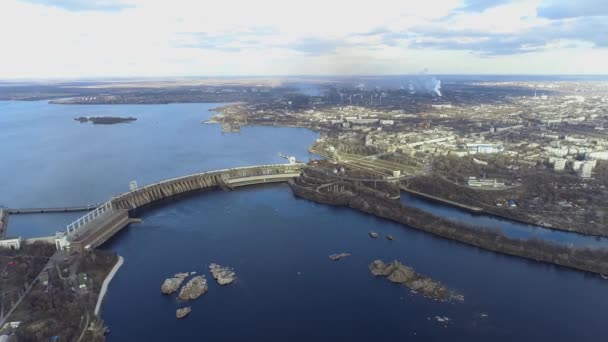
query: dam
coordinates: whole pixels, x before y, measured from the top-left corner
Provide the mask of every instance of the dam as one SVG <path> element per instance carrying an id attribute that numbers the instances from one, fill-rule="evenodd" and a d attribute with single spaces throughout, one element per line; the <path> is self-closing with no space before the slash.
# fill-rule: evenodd
<path id="1" fill-rule="evenodd" d="M 81 251 L 98 247 L 135 220 L 129 217 L 129 211 L 143 207 L 157 201 L 187 193 L 212 188 L 220 188 L 228 192 L 242 186 L 280 182 L 285 182 L 300 175 L 301 171 L 306 164 L 291 162 L 287 164 L 262 165 L 225 169 L 205 172 L 174 178 L 147 185 L 140 188 L 134 187 L 129 191 L 114 197 L 67 226 L 65 230 L 57 233 L 55 237 L 55 245 L 58 250 Z"/>

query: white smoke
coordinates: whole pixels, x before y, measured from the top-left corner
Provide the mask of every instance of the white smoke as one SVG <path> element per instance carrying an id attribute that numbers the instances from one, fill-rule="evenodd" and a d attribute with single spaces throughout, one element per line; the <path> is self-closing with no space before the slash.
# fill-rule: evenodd
<path id="1" fill-rule="evenodd" d="M 440 92 L 441 86 L 441 80 L 439 80 L 433 77 L 432 80 L 435 84 L 433 90 L 437 95 L 441 97 L 442 95 L 441 90 Z"/>
<path id="2" fill-rule="evenodd" d="M 434 95 L 442 97 L 441 88 L 441 81 L 435 77 L 431 77 L 427 75 L 426 70 L 419 74 L 420 75 L 412 76 L 408 81 L 408 88 L 410 94 L 422 93 Z"/>

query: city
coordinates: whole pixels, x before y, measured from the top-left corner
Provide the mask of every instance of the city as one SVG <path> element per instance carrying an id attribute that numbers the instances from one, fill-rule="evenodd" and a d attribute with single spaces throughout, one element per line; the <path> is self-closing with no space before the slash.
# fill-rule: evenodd
<path id="1" fill-rule="evenodd" d="M 89 342 L 156 341 L 601 341 L 608 332 L 603 313 L 608 304 L 608 51 L 606 39 L 608 6 L 597 0 L 441 0 L 426 2 L 383 0 L 366 5 L 343 1 L 296 4 L 275 0 L 217 2 L 124 0 L 5 0 L 0 6 L 0 30 L 4 48 L 0 60 L 0 342 L 61 341 Z"/>

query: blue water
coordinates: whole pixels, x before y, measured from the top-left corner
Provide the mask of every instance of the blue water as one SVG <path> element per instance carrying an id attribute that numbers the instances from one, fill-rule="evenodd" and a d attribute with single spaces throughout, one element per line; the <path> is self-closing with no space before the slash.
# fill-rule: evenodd
<path id="1" fill-rule="evenodd" d="M 608 302 L 608 283 L 600 278 L 552 266 L 500 255 L 439 238 L 345 208 L 334 208 L 295 198 L 286 185 L 243 189 L 229 193 L 220 191 L 205 193 L 158 207 L 143 215 L 143 223 L 132 225 L 104 247 L 125 256 L 126 262 L 110 286 L 102 315 L 111 329 L 108 342 L 141 340 L 146 341 L 391 341 L 395 340 L 446 341 L 594 341 L 608 333 L 604 315 Z M 411 294 L 403 287 L 373 277 L 366 267 L 376 258 L 387 260 L 399 259 L 465 295 L 464 304 L 440 303 Z M 171 296 L 160 295 L 160 286 L 164 278 L 177 272 L 192 271 L 207 273 L 206 267 L 210 261 L 233 266 L 239 278 L 235 284 L 222 287 L 211 281 L 209 292 L 190 304 L 194 310 L 185 320 L 175 320 L 175 310 L 185 305 Z M 429 318 L 437 315 L 450 317 L 454 322 L 445 328 Z M 352 256 L 336 262 L 329 259 L 328 254 L 348 251 Z M 367 234 L 371 228 L 383 236 L 372 240 Z M 383 237 L 392 234 L 396 240 L 391 242 Z"/>
<path id="2" fill-rule="evenodd" d="M 211 104 L 130 105 L 50 105 L 43 101 L 33 102 L 0 102 L 0 145 L 2 149 L 0 163 L 0 204 L 10 208 L 71 206 L 103 202 L 129 189 L 129 182 L 135 180 L 142 185 L 170 178 L 209 170 L 266 163 L 285 163 L 277 154 L 295 155 L 299 160 L 308 160 L 307 148 L 318 134 L 301 128 L 244 127 L 240 133 L 222 134 L 219 125 L 200 124 L 212 115 L 209 109 L 218 106 Z M 74 215 L 65 215 L 70 219 L 59 219 L 62 214 L 56 214 L 46 227 L 42 227 L 37 215 L 13 216 L 9 223 L 9 234 L 27 237 L 53 234 L 72 219 Z M 138 118 L 136 122 L 111 125 L 80 124 L 72 118 L 82 116 L 132 116 Z"/>
<path id="3" fill-rule="evenodd" d="M 608 248 L 608 238 L 588 236 L 574 233 L 544 228 L 539 226 L 522 223 L 490 215 L 475 213 L 422 198 L 417 196 L 402 192 L 401 195 L 401 201 L 404 205 L 420 209 L 438 216 L 444 217 L 456 222 L 470 224 L 489 229 L 498 229 L 505 235 L 512 238 L 523 239 L 540 239 L 554 243 L 570 246 L 583 247 L 604 248 Z"/>
<path id="4" fill-rule="evenodd" d="M 70 213 L 59 213 L 10 215 L 8 226 L 8 236 L 19 236 L 26 238 L 48 236 L 54 235 L 58 231 L 63 231 L 67 225 L 84 215 L 87 212 L 74 212 Z"/>
<path id="5" fill-rule="evenodd" d="M 156 341 L 179 340 L 236 341 L 262 340 L 267 341 L 382 341 L 405 340 L 508 341 L 519 340 L 554 341 L 598 341 L 608 334 L 604 318 L 608 300 L 608 282 L 597 276 L 492 253 L 436 237 L 348 209 L 325 206 L 295 198 L 285 185 L 244 188 L 233 192 L 205 192 L 153 207 L 142 215 L 143 223 L 131 225 L 103 247 L 125 256 L 125 263 L 111 283 L 102 310 L 102 317 L 111 330 L 108 341 Z M 240 134 L 221 134 L 218 125 L 201 125 L 213 105 L 197 104 L 172 105 L 60 106 L 37 102 L 0 102 L 0 146 L 4 146 L 0 176 L 0 203 L 9 207 L 57 206 L 99 202 L 127 189 L 131 179 L 143 184 L 157 180 L 217 168 L 284 161 L 276 156 L 280 152 L 307 160 L 306 148 L 318 135 L 303 129 L 262 127 L 244 128 Z M 192 303 L 193 312 L 184 320 L 175 320 L 175 309 L 181 305 L 173 297 L 160 295 L 161 280 L 179 271 L 206 272 L 210 261 L 233 266 L 239 277 L 237 283 L 221 288 L 211 280 L 209 292 Z M 465 304 L 438 303 L 409 293 L 406 289 L 370 275 L 367 266 L 375 258 L 401 260 L 465 295 Z M 45 232 L 52 233 L 72 217 L 55 214 L 14 216 L 9 221 L 9 235 L 33 236 Z M 138 122 L 109 126 L 80 125 L 72 117 L 91 114 L 137 116 Z M 368 238 L 369 229 L 395 236 L 395 241 Z M 438 315 L 451 317 L 452 322 L 446 329 L 430 318 Z M 352 256 L 337 262 L 328 259 L 329 253 L 350 252 Z"/>

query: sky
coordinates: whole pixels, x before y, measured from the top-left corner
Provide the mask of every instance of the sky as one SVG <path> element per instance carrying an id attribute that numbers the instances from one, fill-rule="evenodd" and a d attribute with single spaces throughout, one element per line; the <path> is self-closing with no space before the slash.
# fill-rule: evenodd
<path id="1" fill-rule="evenodd" d="M 298 1 L 276 0 L 0 0 L 0 79 L 41 78 L 199 76 L 414 74 L 424 70 L 436 74 L 608 74 L 608 0 L 379 0 L 369 1 L 317 0 Z"/>

